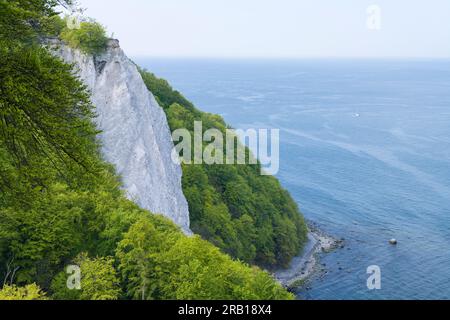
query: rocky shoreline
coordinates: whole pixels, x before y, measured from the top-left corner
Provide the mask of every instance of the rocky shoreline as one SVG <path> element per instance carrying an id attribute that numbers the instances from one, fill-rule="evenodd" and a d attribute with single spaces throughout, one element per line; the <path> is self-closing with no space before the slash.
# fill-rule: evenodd
<path id="1" fill-rule="evenodd" d="M 326 234 L 313 223 L 308 223 L 309 232 L 308 233 L 308 241 L 304 248 L 302 254 L 294 258 L 293 259 L 289 268 L 276 271 L 274 274 L 275 279 L 285 287 L 292 290 L 301 287 L 305 282 L 309 278 L 318 270 L 317 266 L 319 265 L 319 253 L 326 253 L 343 246 L 343 240 L 338 240 Z"/>

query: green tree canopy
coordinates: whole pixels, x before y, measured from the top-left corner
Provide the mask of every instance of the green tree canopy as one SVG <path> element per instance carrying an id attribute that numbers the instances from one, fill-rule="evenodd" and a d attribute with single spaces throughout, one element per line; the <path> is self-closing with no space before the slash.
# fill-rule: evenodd
<path id="1" fill-rule="evenodd" d="M 55 16 L 55 6 L 61 1 L 43 0 L 0 0 L 0 58 L 0 267 L 1 283 L 5 284 L 0 291 L 0 299 L 46 299 L 42 289 L 56 299 L 166 299 L 181 298 L 192 299 L 202 297 L 216 299 L 287 299 L 293 298 L 265 272 L 234 260 L 209 243 L 197 237 L 188 238 L 173 223 L 162 217 L 143 210 L 126 198 L 113 168 L 101 159 L 93 123 L 94 116 L 86 87 L 74 76 L 73 69 L 41 47 L 39 40 L 48 35 L 60 32 L 64 27 Z M 239 216 L 241 210 L 231 210 L 218 191 L 218 186 L 226 185 L 235 173 L 217 169 L 214 174 L 200 167 L 185 175 L 185 181 L 193 181 L 190 200 L 195 212 L 194 227 L 201 228 L 223 248 L 238 257 L 243 256 L 250 260 L 262 250 L 255 245 L 260 220 L 249 214 Z M 64 271 L 67 265 L 77 263 L 82 269 L 82 291 L 66 291 Z M 205 115 L 210 124 L 221 122 L 216 116 Z M 192 107 L 187 118 L 202 116 Z M 231 189 L 227 194 L 230 200 L 236 198 Z M 184 98 L 177 93 L 176 100 L 184 104 Z M 282 241 L 279 248 L 290 248 Z M 162 84 L 162 91 L 172 92 Z M 284 227 L 285 221 L 281 220 L 279 229 Z M 275 248 L 266 246 L 267 252 Z M 256 192 L 250 187 L 249 193 Z"/>
<path id="2" fill-rule="evenodd" d="M 81 274 L 80 284 L 81 286 L 80 290 L 67 288 L 67 282 L 68 276 L 64 271 L 56 276 L 51 285 L 52 298 L 59 300 L 117 300 L 121 294 L 120 282 L 114 267 L 114 259 L 111 257 L 104 257 L 90 258 L 87 253 L 81 253 L 74 259 L 73 264 L 79 266 Z"/>
<path id="3" fill-rule="evenodd" d="M 108 40 L 105 29 L 102 25 L 92 20 L 90 21 L 84 21 L 80 22 L 79 28 L 69 28 L 67 27 L 61 30 L 60 38 L 70 46 L 74 48 L 79 48 L 84 52 L 88 54 L 95 55 L 101 54 L 106 48 Z"/>
<path id="4" fill-rule="evenodd" d="M 5 41 L 10 41 L 28 44 L 32 44 L 39 40 L 39 37 L 45 36 L 48 30 L 46 28 L 48 20 L 53 16 L 56 15 L 55 8 L 59 5 L 67 6 L 73 2 L 70 0 L 0 0 L 0 43 L 5 44 Z"/>
<path id="5" fill-rule="evenodd" d="M 260 164 L 252 165 L 191 165 L 183 165 L 183 190 L 189 205 L 192 230 L 234 257 L 266 268 L 287 267 L 292 258 L 300 252 L 306 240 L 307 229 L 306 224 L 296 204 L 289 194 L 274 177 L 260 175 Z M 218 129 L 225 135 L 225 131 L 228 127 L 220 116 L 199 111 L 177 91 L 173 90 L 165 80 L 159 79 L 151 73 L 141 69 L 142 76 L 149 90 L 154 94 L 166 113 L 171 129 L 188 129 L 193 137 L 194 121 L 202 121 L 203 130 Z M 247 159 L 251 152 L 246 148 Z"/>
<path id="6" fill-rule="evenodd" d="M 0 291 L 0 301 L 3 300 L 47 300 L 46 294 L 35 284 L 31 284 L 24 287 L 10 286 L 4 286 Z"/>

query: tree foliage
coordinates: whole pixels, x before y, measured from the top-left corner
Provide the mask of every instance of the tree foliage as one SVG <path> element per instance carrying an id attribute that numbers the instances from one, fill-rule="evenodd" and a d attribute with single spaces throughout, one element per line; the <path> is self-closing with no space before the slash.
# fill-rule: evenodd
<path id="1" fill-rule="evenodd" d="M 47 300 L 46 294 L 35 284 L 31 284 L 24 287 L 10 286 L 4 286 L 0 291 L 0 301 L 3 300 Z"/>
<path id="2" fill-rule="evenodd" d="M 260 164 L 252 165 L 183 165 L 183 190 L 189 204 L 192 230 L 234 257 L 269 268 L 288 265 L 292 258 L 300 252 L 306 240 L 307 227 L 295 202 L 274 177 L 260 176 Z M 199 111 L 177 91 L 173 90 L 167 82 L 142 69 L 141 74 L 147 86 L 157 99 L 166 112 L 171 130 L 183 128 L 189 129 L 193 137 L 194 121 L 202 121 L 204 131 L 212 128 L 219 129 L 224 135 L 227 126 L 220 116 Z M 246 149 L 247 157 L 251 156 L 250 151 Z"/>
<path id="3" fill-rule="evenodd" d="M 55 7 L 59 5 L 68 6 L 73 0 L 0 0 L 0 42 L 11 41 L 27 44 L 32 44 L 39 40 L 40 37 L 47 35 L 48 30 L 47 28 L 49 19 L 57 14 L 55 11 Z"/>
<path id="4" fill-rule="evenodd" d="M 92 20 L 93 21 L 84 21 L 80 22 L 79 28 L 69 28 L 67 27 L 62 29 L 60 35 L 61 39 L 65 41 L 68 45 L 74 48 L 79 48 L 84 52 L 88 54 L 95 55 L 101 54 L 105 49 L 107 45 L 108 39 L 106 35 L 105 28 L 100 24 Z"/>
<path id="5" fill-rule="evenodd" d="M 153 222 L 147 217 L 143 217 L 131 227 L 119 244 L 117 251 L 117 256 L 119 263 L 119 268 L 127 286 L 126 291 L 130 298 L 139 299 L 171 299 L 196 300 L 203 299 L 214 300 L 225 299 L 229 300 L 238 299 L 290 299 L 292 296 L 274 282 L 271 276 L 255 267 L 251 268 L 241 263 L 234 261 L 207 242 L 199 237 L 185 237 L 169 228 L 163 233 L 158 232 Z"/>
<path id="6" fill-rule="evenodd" d="M 0 23 L 7 28 L 0 30 L 0 272 L 2 286 L 0 299 L 42 299 L 46 297 L 41 288 L 55 299 L 116 299 L 123 298 L 148 299 L 197 298 L 201 297 L 228 299 L 288 299 L 292 297 L 265 272 L 233 260 L 215 248 L 211 244 L 196 237 L 188 238 L 170 221 L 141 209 L 124 196 L 119 179 L 110 165 L 104 163 L 99 154 L 91 104 L 86 89 L 73 75 L 73 70 L 39 46 L 37 39 L 48 34 L 46 24 L 55 14 L 56 1 L 44 0 L 0 1 Z M 252 220 L 251 216 L 242 217 L 236 230 L 228 223 L 228 210 L 225 203 L 210 201 L 208 210 L 219 216 L 211 219 L 215 229 L 223 228 L 222 234 L 216 238 L 218 242 L 229 243 L 228 237 L 248 231 L 245 226 Z M 65 267 L 75 263 L 81 267 L 82 290 L 67 290 Z M 211 185 L 196 186 L 209 191 L 198 196 L 217 197 Z M 250 233 L 246 239 L 251 242 L 256 233 Z M 199 177 L 208 179 L 204 172 L 199 172 Z M 225 223 L 219 226 L 220 218 Z M 16 13 L 14 17 L 5 16 Z"/>
<path id="7" fill-rule="evenodd" d="M 104 257 L 90 258 L 87 253 L 80 253 L 73 261 L 73 265 L 79 266 L 81 274 L 80 284 L 81 290 L 71 290 L 67 288 L 67 274 L 63 271 L 55 277 L 51 286 L 52 298 L 59 300 L 117 300 L 121 295 L 120 281 L 117 275 L 116 269 L 114 267 L 114 257 Z"/>
<path id="8" fill-rule="evenodd" d="M 92 152 L 94 138 L 96 131 L 91 122 L 93 114 L 88 94 L 82 84 L 72 76 L 72 67 L 51 56 L 43 47 L 29 46 L 0 47 L 0 60 L 7 62 L 0 67 L 0 141 L 19 166 L 29 164 L 30 155 L 40 154 L 46 157 L 56 165 L 72 166 L 75 164 L 86 169 L 92 165 L 88 151 Z"/>

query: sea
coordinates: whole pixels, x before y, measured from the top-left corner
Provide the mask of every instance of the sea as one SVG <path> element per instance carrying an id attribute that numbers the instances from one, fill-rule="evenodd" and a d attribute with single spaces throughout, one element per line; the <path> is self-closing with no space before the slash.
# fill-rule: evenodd
<path id="1" fill-rule="evenodd" d="M 363 299 L 450 299 L 450 60 L 404 59 L 302 59 L 295 60 L 256 59 L 169 59 L 136 57 L 134 61 L 160 77 L 167 79 L 173 87 L 194 103 L 201 110 L 222 115 L 232 127 L 242 129 L 280 129 L 280 167 L 277 177 L 294 198 L 306 218 L 316 224 L 326 233 L 338 239 L 344 239 L 344 247 L 320 257 L 321 270 L 297 294 L 300 299 L 336 299 L 340 300 Z M 370 287 L 373 265 L 381 272 L 375 275 L 380 288 Z M 388 242 L 394 237 L 399 243 L 395 246 Z"/>

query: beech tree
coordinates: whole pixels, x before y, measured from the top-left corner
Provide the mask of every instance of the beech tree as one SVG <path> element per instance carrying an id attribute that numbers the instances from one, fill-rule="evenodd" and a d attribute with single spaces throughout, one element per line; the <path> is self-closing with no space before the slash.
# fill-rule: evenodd
<path id="1" fill-rule="evenodd" d="M 233 260 L 210 243 L 197 237 L 188 238 L 171 221 L 142 209 L 127 199 L 121 188 L 121 183 L 113 168 L 101 159 L 93 121 L 94 116 L 86 87 L 74 76 L 72 67 L 52 55 L 40 42 L 49 32 L 58 34 L 64 27 L 55 15 L 57 4 L 66 4 L 71 1 L 35 0 L 0 0 L 0 275 L 8 275 L 1 283 L 0 299 L 46 299 L 42 289 L 56 299 L 161 299 L 206 297 L 217 299 L 288 299 L 292 297 L 265 272 Z M 254 239 L 260 230 L 259 223 L 270 227 L 272 220 L 259 219 L 258 210 L 247 209 L 256 216 L 243 215 L 241 220 L 239 209 L 230 210 L 229 202 L 235 202 L 236 194 L 229 190 L 226 202 L 218 190 L 235 176 L 235 170 L 198 168 L 185 175 L 185 181 L 192 181 L 193 188 L 186 192 L 192 208 L 193 228 L 237 258 L 269 255 L 273 238 L 269 227 L 262 248 Z M 173 108 L 174 116 L 183 115 L 177 125 L 190 118 L 203 117 L 212 124 L 220 122 L 217 116 L 203 115 L 162 81 L 157 80 L 157 85 L 163 101 L 183 104 L 182 108 Z M 78 263 L 82 270 L 82 291 L 67 291 L 65 268 L 70 263 Z M 246 228 L 245 224 L 253 224 L 259 228 Z M 244 245 L 249 247 L 250 256 L 245 253 Z M 240 201 L 235 208 L 246 206 Z M 267 208 L 260 208 L 265 217 Z M 254 199 L 262 204 L 264 199 Z"/>
<path id="2" fill-rule="evenodd" d="M 0 291 L 0 301 L 3 300 L 47 300 L 46 294 L 35 284 L 31 284 L 24 287 L 10 286 L 4 286 Z"/>

